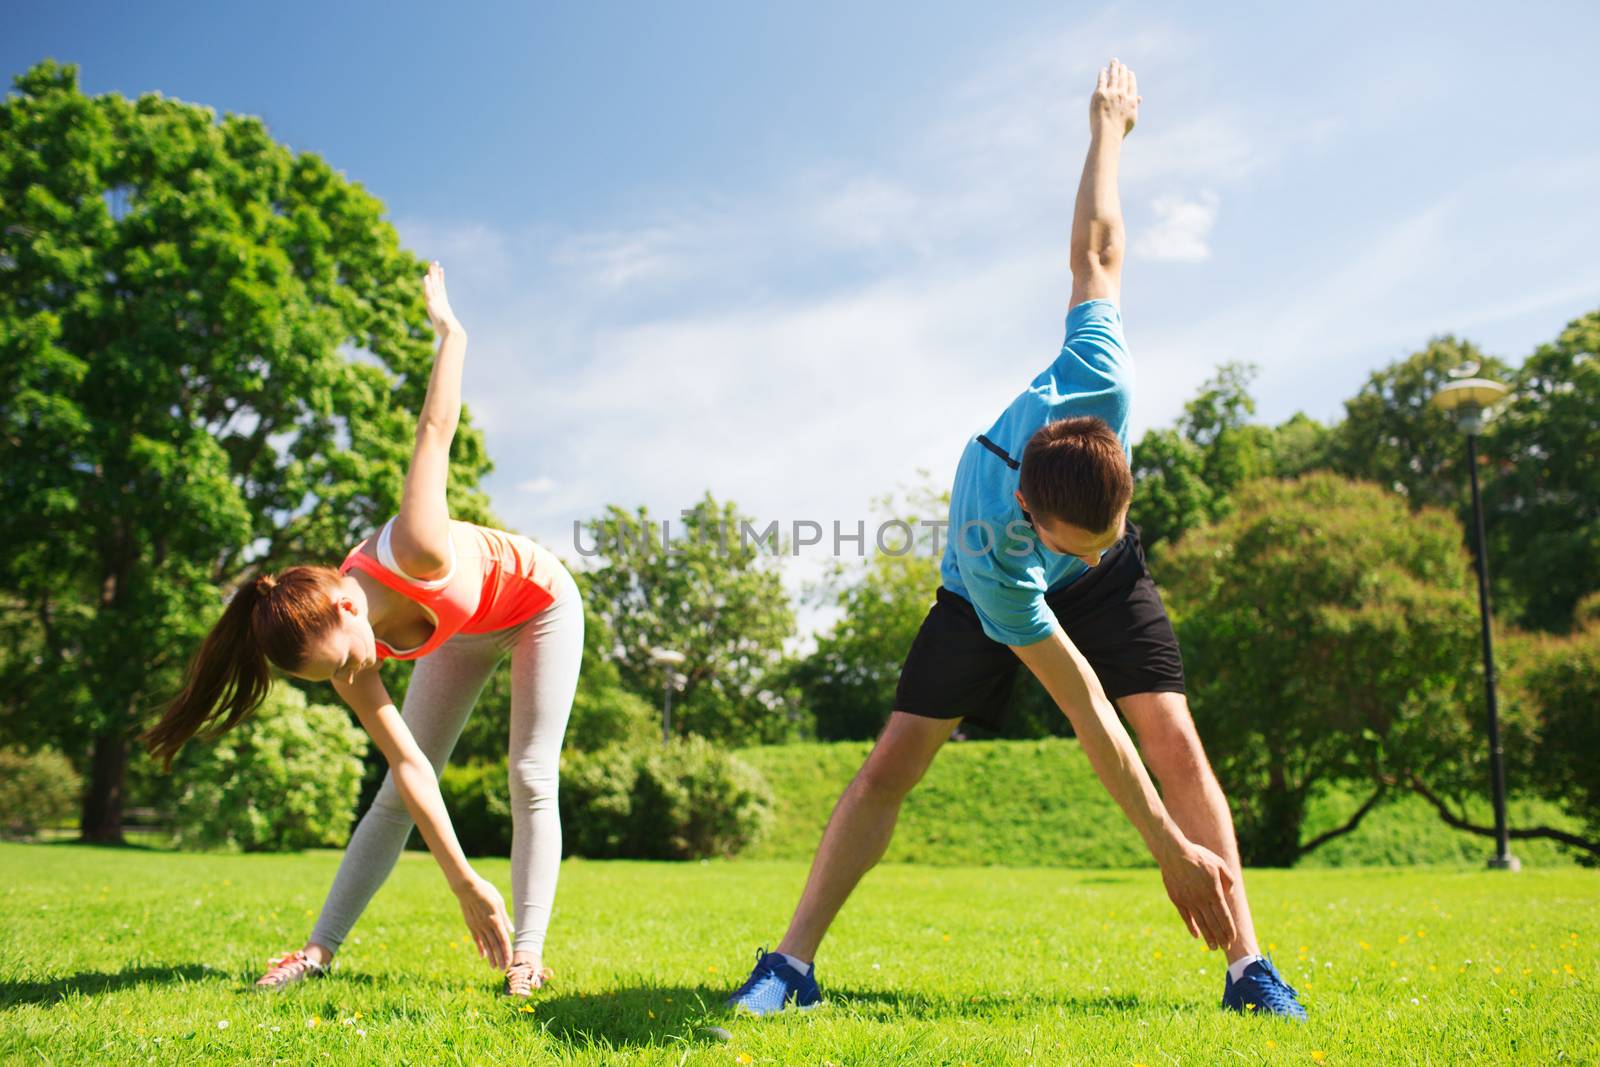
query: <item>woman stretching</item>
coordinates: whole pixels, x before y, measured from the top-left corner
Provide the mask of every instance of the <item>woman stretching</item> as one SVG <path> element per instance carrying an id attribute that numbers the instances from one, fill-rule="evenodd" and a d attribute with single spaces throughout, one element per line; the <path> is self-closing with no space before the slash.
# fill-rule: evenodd
<path id="1" fill-rule="evenodd" d="M 504 972 L 507 995 L 528 996 L 551 976 L 541 960 L 563 846 L 556 798 L 559 753 L 576 687 L 583 645 L 583 607 L 571 575 L 550 551 L 518 535 L 451 520 L 446 505 L 447 456 L 458 421 L 466 336 L 448 304 L 442 268 L 435 262 L 423 280 L 427 310 L 440 341 L 416 433 L 415 449 L 398 515 L 350 552 L 339 569 L 303 565 L 254 579 L 236 593 L 190 667 L 184 689 L 143 740 L 167 766 L 184 743 L 205 727 L 213 734 L 236 726 L 262 702 L 272 682 L 269 664 L 303 680 L 331 682 L 385 755 L 389 770 L 374 801 L 355 829 L 321 914 L 304 948 L 276 958 L 257 986 L 274 990 L 327 971 L 331 959 L 369 901 L 392 870 L 415 823 L 458 899 L 480 955 Z M 472 870 L 457 841 L 440 793 L 435 770 L 444 765 L 482 688 L 497 664 L 509 654 L 512 676 L 509 779 L 513 826 L 512 865 L 516 940 L 500 893 Z M 378 663 L 385 658 L 419 659 L 399 712 L 380 681 Z"/>

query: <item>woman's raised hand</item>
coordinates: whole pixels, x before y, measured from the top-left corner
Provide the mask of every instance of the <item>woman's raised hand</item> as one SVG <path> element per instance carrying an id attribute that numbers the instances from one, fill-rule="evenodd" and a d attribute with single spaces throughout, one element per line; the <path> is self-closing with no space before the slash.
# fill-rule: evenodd
<path id="1" fill-rule="evenodd" d="M 440 263 L 433 261 L 423 279 L 423 287 L 427 311 L 435 331 L 442 336 L 463 331 L 450 305 L 446 291 L 444 271 Z"/>

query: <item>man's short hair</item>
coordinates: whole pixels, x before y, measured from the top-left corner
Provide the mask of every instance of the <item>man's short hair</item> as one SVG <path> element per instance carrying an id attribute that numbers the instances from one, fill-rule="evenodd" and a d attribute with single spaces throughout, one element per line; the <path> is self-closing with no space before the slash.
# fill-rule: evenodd
<path id="1" fill-rule="evenodd" d="M 1025 449 L 1020 466 L 1020 489 L 1030 513 L 1071 524 L 1094 533 L 1108 532 L 1130 504 L 1133 486 L 1132 476 L 1124 446 L 1106 422 L 1093 416 L 1078 416 L 1050 422 L 1034 434 Z"/>

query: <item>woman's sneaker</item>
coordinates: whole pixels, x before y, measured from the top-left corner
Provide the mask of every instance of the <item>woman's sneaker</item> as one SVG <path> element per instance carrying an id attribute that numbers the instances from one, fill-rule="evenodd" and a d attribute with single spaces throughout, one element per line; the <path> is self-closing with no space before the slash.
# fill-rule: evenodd
<path id="1" fill-rule="evenodd" d="M 555 976 L 551 969 L 529 963 L 514 964 L 506 971 L 503 990 L 504 995 L 512 997 L 529 997 L 536 991 L 542 988 Z"/>
<path id="2" fill-rule="evenodd" d="M 255 984 L 256 989 L 262 991 L 277 991 L 308 978 L 326 976 L 329 968 L 310 959 L 302 949 L 269 960 L 269 969 Z"/>
<path id="3" fill-rule="evenodd" d="M 803 1011 L 809 1009 L 822 1002 L 816 979 L 814 963 L 803 975 L 782 953 L 758 950 L 756 966 L 747 980 L 728 1000 L 728 1006 L 762 1016 L 781 1012 L 790 1002 Z"/>

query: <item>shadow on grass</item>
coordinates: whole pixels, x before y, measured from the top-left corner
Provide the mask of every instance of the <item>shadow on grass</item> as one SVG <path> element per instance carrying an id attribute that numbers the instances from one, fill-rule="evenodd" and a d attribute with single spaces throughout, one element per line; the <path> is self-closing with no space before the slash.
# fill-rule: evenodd
<path id="1" fill-rule="evenodd" d="M 592 995 L 571 993 L 534 999 L 527 1007 L 507 1007 L 517 1020 L 541 1030 L 551 1039 L 575 1048 L 623 1049 L 677 1043 L 686 1045 L 709 1044 L 719 1040 L 708 1028 L 722 1028 L 737 1037 L 741 1028 L 762 1024 L 753 1017 L 724 1008 L 727 986 L 630 986 Z M 943 996 L 865 988 L 832 987 L 825 991 L 826 1001 L 819 1009 L 826 1015 L 863 1023 L 893 1024 L 961 1018 L 985 1019 L 1026 1018 L 1052 1012 L 1083 1017 L 1101 1017 L 1151 1011 L 1191 1010 L 1194 1006 L 1177 1001 L 1142 999 L 1129 993 L 1081 997 L 1063 995 L 986 993 Z"/>
<path id="2" fill-rule="evenodd" d="M 0 1010 L 27 1004 L 50 1004 L 75 994 L 97 996 L 137 986 L 190 982 L 208 978 L 222 978 L 226 976 L 196 963 L 172 966 L 155 966 L 133 967 L 115 972 L 81 972 L 75 975 L 39 980 L 0 981 Z"/>

